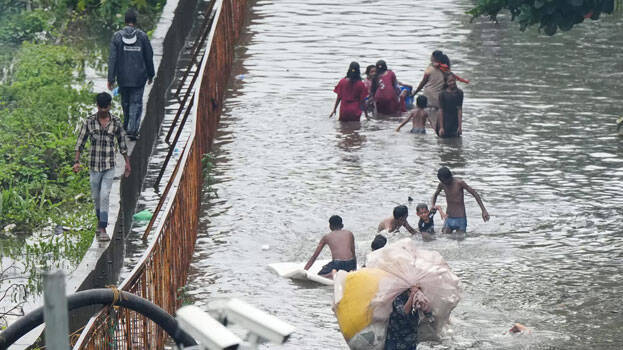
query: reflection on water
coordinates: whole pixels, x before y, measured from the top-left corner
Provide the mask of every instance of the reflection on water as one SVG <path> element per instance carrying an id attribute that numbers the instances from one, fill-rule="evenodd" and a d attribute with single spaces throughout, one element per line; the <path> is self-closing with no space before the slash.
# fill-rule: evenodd
<path id="1" fill-rule="evenodd" d="M 439 149 L 440 165 L 449 167 L 451 169 L 455 172 L 464 170 L 466 166 L 466 160 L 463 154 L 463 137 L 459 138 L 438 138 L 437 141 Z"/>
<path id="2" fill-rule="evenodd" d="M 390 215 L 395 204 L 408 204 L 413 215 L 417 202 L 429 202 L 437 184 L 436 169 L 445 164 L 480 193 L 492 219 L 484 224 L 477 203 L 467 194 L 468 234 L 464 237 L 439 237 L 429 243 L 416 238 L 425 248 L 440 251 L 463 282 L 463 299 L 455 311 L 449 334 L 439 343 L 427 343 L 418 348 L 433 349 L 618 348 L 623 339 L 623 312 L 618 304 L 623 290 L 621 279 L 623 203 L 623 150 L 613 122 L 621 112 L 620 60 L 623 43 L 621 24 L 612 19 L 584 24 L 565 34 L 552 37 L 541 36 L 535 31 L 519 32 L 515 24 L 471 21 L 464 13 L 473 2 L 466 0 L 423 2 L 397 1 L 260 0 L 252 7 L 250 24 L 239 48 L 234 74 L 246 76 L 233 82 L 216 142 L 215 188 L 220 196 L 204 202 L 199 237 L 189 280 L 189 294 L 200 306 L 215 298 L 238 296 L 295 325 L 298 331 L 284 349 L 346 349 L 331 309 L 332 289 L 280 279 L 265 268 L 271 262 L 307 260 L 327 227 L 330 214 L 342 214 L 346 228 L 356 233 L 358 258 L 364 258 L 379 220 Z M 383 58 L 402 81 L 417 85 L 433 49 L 447 51 L 455 71 L 472 82 L 464 86 L 464 136 L 460 139 L 437 139 L 432 132 L 420 136 L 394 130 L 401 121 L 396 118 L 375 119 L 349 125 L 327 118 L 334 101 L 333 87 L 350 61 L 357 59 L 362 67 Z M 514 337 L 503 334 L 516 321 L 534 329 L 530 336 Z"/>
<path id="3" fill-rule="evenodd" d="M 336 133 L 336 138 L 338 141 L 337 146 L 346 152 L 357 151 L 361 149 L 365 141 L 365 136 L 361 135 L 359 131 L 361 130 L 361 122 L 344 122 L 339 124 L 339 133 Z"/>

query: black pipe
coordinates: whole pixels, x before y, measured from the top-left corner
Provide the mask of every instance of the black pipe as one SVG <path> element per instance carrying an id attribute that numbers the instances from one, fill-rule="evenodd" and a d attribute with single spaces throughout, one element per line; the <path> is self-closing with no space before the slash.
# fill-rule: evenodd
<path id="1" fill-rule="evenodd" d="M 123 291 L 119 291 L 120 295 L 114 304 L 137 312 L 149 318 L 161 327 L 178 345 L 182 343 L 185 347 L 195 345 L 194 339 L 181 329 L 174 317 L 158 306 L 147 300 L 129 293 Z M 0 333 L 0 350 L 6 349 L 24 335 L 44 322 L 44 307 L 42 306 L 34 310 L 21 318 L 12 324 Z M 115 295 L 112 289 L 105 288 L 82 291 L 67 297 L 68 311 L 86 306 L 95 305 L 109 305 L 113 303 Z"/>

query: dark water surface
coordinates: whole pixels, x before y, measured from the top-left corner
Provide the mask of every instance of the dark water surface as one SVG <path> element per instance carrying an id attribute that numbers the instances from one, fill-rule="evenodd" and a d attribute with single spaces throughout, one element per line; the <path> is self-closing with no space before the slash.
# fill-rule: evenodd
<path id="1" fill-rule="evenodd" d="M 188 287 L 192 300 L 202 306 L 219 297 L 238 296 L 297 326 L 297 333 L 284 349 L 346 349 L 331 308 L 332 289 L 283 280 L 266 269 L 267 263 L 307 260 L 322 234 L 327 233 L 329 215 L 340 214 L 359 242 L 357 254 L 361 259 L 366 253 L 378 222 L 410 196 L 416 200 L 410 205 L 412 225 L 417 202 L 429 202 L 436 185 L 436 168 L 445 164 L 479 191 L 493 219 L 483 224 L 478 205 L 467 195 L 468 233 L 464 240 L 445 237 L 426 243 L 416 238 L 423 247 L 441 252 L 462 281 L 463 294 L 446 337 L 439 343 L 423 343 L 420 349 L 616 349 L 623 341 L 622 277 L 623 249 L 623 140 L 615 136 L 614 117 L 621 114 L 623 55 L 622 23 L 611 18 L 581 25 L 570 32 L 550 38 L 533 31 L 522 34 L 514 23 L 471 22 L 465 12 L 471 1 L 257 1 L 251 10 L 250 23 L 238 51 L 234 75 L 245 74 L 231 85 L 215 147 L 215 187 L 220 197 L 204 201 L 202 223 Z M 395 131 L 400 119 L 371 120 L 354 125 L 341 125 L 329 116 L 335 96 L 331 91 L 353 59 L 365 66 L 383 58 L 402 81 L 418 84 L 433 49 L 442 49 L 451 57 L 456 73 L 473 81 L 464 88 L 464 136 L 460 140 L 441 141 L 430 133 L 421 137 Z M 532 335 L 513 337 L 503 334 L 516 321 L 533 328 Z"/>

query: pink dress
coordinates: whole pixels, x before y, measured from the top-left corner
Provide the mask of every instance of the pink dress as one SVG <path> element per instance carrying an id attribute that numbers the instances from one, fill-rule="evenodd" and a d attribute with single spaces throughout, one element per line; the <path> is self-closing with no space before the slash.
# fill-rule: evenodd
<path id="1" fill-rule="evenodd" d="M 396 93 L 397 79 L 393 71 L 387 70 L 379 79 L 378 86 L 374 98 L 376 103 L 377 111 L 382 114 L 395 114 L 401 110 L 399 95 Z"/>
<path id="2" fill-rule="evenodd" d="M 368 91 L 364 83 L 360 80 L 353 82 L 347 78 L 342 78 L 334 89 L 334 91 L 341 100 L 340 105 L 340 110 L 339 121 L 359 121 L 362 111 L 361 106 L 365 99 L 368 95 Z"/>

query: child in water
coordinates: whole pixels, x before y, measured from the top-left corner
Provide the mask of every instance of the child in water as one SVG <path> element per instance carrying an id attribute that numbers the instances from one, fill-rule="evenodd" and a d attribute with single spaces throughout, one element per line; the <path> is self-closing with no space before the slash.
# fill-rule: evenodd
<path id="1" fill-rule="evenodd" d="M 407 221 L 408 213 L 408 209 L 405 205 L 401 205 L 394 208 L 393 212 L 393 216 L 383 220 L 378 226 L 377 233 L 385 231 L 389 234 L 390 233 L 397 232 L 401 227 L 405 227 L 413 236 L 418 232 L 412 227 L 411 227 Z"/>
<path id="2" fill-rule="evenodd" d="M 368 65 L 365 72 L 366 78 L 364 84 L 368 92 L 368 95 L 365 100 L 365 107 L 369 114 L 376 115 L 376 109 L 373 96 L 372 97 L 371 90 L 373 81 L 376 74 L 376 65 Z"/>
<path id="3" fill-rule="evenodd" d="M 438 210 L 443 220 L 447 217 L 440 206 L 435 206 L 430 211 L 425 203 L 419 203 L 416 208 L 416 212 L 420 219 L 418 223 L 418 228 L 421 233 L 435 233 L 434 228 L 434 216 Z"/>
<path id="4" fill-rule="evenodd" d="M 343 230 L 342 218 L 337 215 L 333 215 L 329 220 L 329 225 L 331 232 L 325 235 L 320 241 L 315 251 L 303 269 L 307 270 L 312 266 L 325 245 L 329 246 L 333 260 L 324 266 L 318 274 L 327 278 L 332 278 L 335 271 L 340 270 L 351 271 L 357 269 L 357 264 L 355 250 L 354 236 L 352 232 L 347 230 Z"/>
<path id="5" fill-rule="evenodd" d="M 430 121 L 428 113 L 425 109 L 427 106 L 427 100 L 426 96 L 420 95 L 416 101 L 416 108 L 410 112 L 408 116 L 399 126 L 396 130 L 397 133 L 409 120 L 413 120 L 412 128 L 409 132 L 416 134 L 426 134 L 426 121 L 428 121 L 429 127 L 433 128 L 432 122 Z"/>

